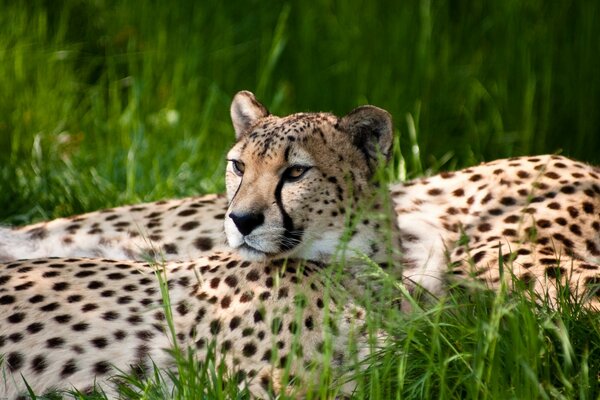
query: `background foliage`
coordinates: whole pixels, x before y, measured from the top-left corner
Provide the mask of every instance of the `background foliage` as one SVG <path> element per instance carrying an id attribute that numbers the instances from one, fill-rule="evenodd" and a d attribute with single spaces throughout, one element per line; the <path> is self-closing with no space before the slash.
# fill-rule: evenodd
<path id="1" fill-rule="evenodd" d="M 388 109 L 394 116 L 408 177 L 430 170 L 452 169 L 499 157 L 557 151 L 590 162 L 600 163 L 600 75 L 597 71 L 600 49 L 600 3 L 581 1 L 544 2 L 511 0 L 486 2 L 441 1 L 329 1 L 300 2 L 142 1 L 133 2 L 65 0 L 24 2 L 0 0 L 0 222 L 16 224 L 124 203 L 223 190 L 223 156 L 233 137 L 228 114 L 229 100 L 238 89 L 251 89 L 276 114 L 315 109 L 343 114 L 359 104 L 370 103 Z"/>

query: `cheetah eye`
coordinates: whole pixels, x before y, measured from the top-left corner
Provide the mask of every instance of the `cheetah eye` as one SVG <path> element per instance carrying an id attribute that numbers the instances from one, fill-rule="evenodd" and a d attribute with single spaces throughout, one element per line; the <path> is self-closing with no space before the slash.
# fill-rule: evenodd
<path id="1" fill-rule="evenodd" d="M 228 160 L 231 162 L 232 168 L 235 174 L 239 176 L 241 176 L 243 175 L 245 170 L 245 166 L 244 163 L 237 160 Z"/>
<path id="2" fill-rule="evenodd" d="M 307 166 L 297 165 L 293 165 L 288 168 L 284 171 L 283 176 L 286 181 L 291 182 L 299 180 L 306 172 L 312 168 L 313 167 Z"/>

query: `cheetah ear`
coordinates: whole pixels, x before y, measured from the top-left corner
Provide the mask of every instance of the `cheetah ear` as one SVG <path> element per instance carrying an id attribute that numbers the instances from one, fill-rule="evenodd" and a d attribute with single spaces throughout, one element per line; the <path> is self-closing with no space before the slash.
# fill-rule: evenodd
<path id="1" fill-rule="evenodd" d="M 259 119 L 270 115 L 269 111 L 261 103 L 257 101 L 253 93 L 246 91 L 239 91 L 234 97 L 231 105 L 230 112 L 232 121 L 236 135 L 236 139 L 238 139 Z"/>
<path id="2" fill-rule="evenodd" d="M 390 159 L 393 140 L 393 127 L 391 115 L 386 111 L 374 106 L 366 105 L 355 109 L 341 119 L 339 123 L 340 127 L 345 131 L 350 134 L 353 144 L 361 150 L 367 159 L 370 168 L 372 172 L 376 169 L 379 155 L 382 155 L 387 162 Z"/>

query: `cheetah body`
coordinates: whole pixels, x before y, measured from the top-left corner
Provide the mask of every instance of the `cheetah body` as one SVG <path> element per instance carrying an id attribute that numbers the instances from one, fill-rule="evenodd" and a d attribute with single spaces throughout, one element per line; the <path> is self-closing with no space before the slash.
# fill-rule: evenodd
<path id="1" fill-rule="evenodd" d="M 491 288 L 499 285 L 503 266 L 507 279 L 513 275 L 538 294 L 552 300 L 556 295 L 556 288 L 568 281 L 574 293 L 581 297 L 588 288 L 593 292 L 600 281 L 600 170 L 561 156 L 548 155 L 532 157 L 519 157 L 494 161 L 460 171 L 445 173 L 393 186 L 391 191 L 404 248 L 405 278 L 419 283 L 434 293 L 439 293 L 448 280 L 467 280 L 475 278 Z M 597 305 L 596 299 L 587 299 Z"/>
<path id="2" fill-rule="evenodd" d="M 228 155 L 227 198 L 216 196 L 130 206 L 3 232 L 3 257 L 61 255 L 144 259 L 148 254 L 168 260 L 164 268 L 170 281 L 179 345 L 199 348 L 198 342 L 214 338 L 225 351 L 229 368 L 243 370 L 253 394 L 264 397 L 266 383 L 281 386 L 282 363 L 264 354 L 280 341 L 283 355 L 292 354 L 290 326 L 301 326 L 299 365 L 291 370 L 300 381 L 307 379 L 306 365 L 311 364 L 327 334 L 326 314 L 340 315 L 334 349 L 342 355 L 348 342 L 366 343 L 358 328 L 361 323 L 351 300 L 333 301 L 330 313 L 322 295 L 330 285 L 318 268 L 338 255 L 340 241 L 345 242 L 345 261 L 352 280 L 360 277 L 361 264 L 352 259 L 353 250 L 378 262 L 411 286 L 421 286 L 437 295 L 443 293 L 450 279 L 469 281 L 476 278 L 493 287 L 501 281 L 500 270 L 508 271 L 540 293 L 555 297 L 557 283 L 568 277 L 575 293 L 582 295 L 599 282 L 600 178 L 598 169 L 558 156 L 528 157 L 500 160 L 463 170 L 390 186 L 390 210 L 370 182 L 379 161 L 390 154 L 392 129 L 389 114 L 373 107 L 361 107 L 341 119 L 326 113 L 274 117 L 246 91 L 234 98 L 232 113 L 237 141 Z M 144 364 L 149 358 L 167 368 L 172 362 L 163 349 L 173 347 L 160 319 L 160 296 L 147 280 L 152 268 L 140 261 L 40 260 L 13 262 L 0 269 L 0 351 L 6 355 L 5 370 L 20 386 L 19 375 L 30 376 L 44 390 L 62 380 L 85 389 L 96 375 L 101 381 L 106 375 L 105 354 L 118 349 L 123 353 L 114 358 L 120 368 Z M 306 275 L 276 274 L 286 256 L 307 261 Z M 294 298 L 305 293 L 308 305 L 299 321 L 292 321 Z M 283 310 L 283 331 L 271 329 L 278 310 Z M 224 230 L 230 250 L 220 253 Z M 254 320 L 259 309 L 267 312 L 263 320 Z M 31 239 L 23 245 L 12 233 Z M 69 296 L 83 297 L 72 303 Z M 74 328 L 83 322 L 87 329 Z M 394 259 L 399 248 L 401 260 Z"/>
<path id="3" fill-rule="evenodd" d="M 194 262 L 170 262 L 158 267 L 144 262 L 54 258 L 18 261 L 3 266 L 0 272 L 0 351 L 4 356 L 0 397 L 14 398 L 26 391 L 22 376 L 38 395 L 52 389 L 89 391 L 94 383 L 112 397 L 117 397 L 113 384 L 108 378 L 119 371 L 138 374 L 152 371 L 152 363 L 163 369 L 176 370 L 171 353 L 175 343 L 184 353 L 191 347 L 200 361 L 205 359 L 208 348 L 214 345 L 215 355 L 226 363 L 232 379 L 247 387 L 254 396 L 264 398 L 270 390 L 279 392 L 286 381 L 318 382 L 318 374 L 323 368 L 325 349 L 329 346 L 334 368 L 353 361 L 349 357 L 349 343 L 367 351 L 367 340 L 362 328 L 364 312 L 343 297 L 342 291 L 335 291 L 322 275 L 321 265 L 314 264 L 248 262 L 231 253 L 214 252 L 210 257 L 198 257 Z M 168 285 L 171 308 L 176 336 L 172 337 L 168 328 L 157 278 L 157 270 Z"/>
<path id="4" fill-rule="evenodd" d="M 224 214 L 227 207 L 226 197 L 222 195 L 207 195 L 205 196 L 117 207 L 66 218 L 61 218 L 12 229 L 0 228 L 0 261 L 50 257 L 77 257 L 106 258 L 116 260 L 141 260 L 157 256 L 170 260 L 189 260 L 216 251 L 227 250 L 226 241 L 223 229 Z"/>
<path id="5" fill-rule="evenodd" d="M 403 265 L 402 276 L 423 286 L 432 293 L 442 293 L 450 275 L 453 280 L 475 276 L 493 287 L 499 282 L 499 257 L 525 284 L 535 286 L 538 293 L 545 293 L 548 283 L 555 282 L 557 273 L 579 287 L 579 292 L 598 281 L 600 258 L 600 173 L 597 168 L 560 156 L 547 155 L 498 160 L 458 171 L 445 173 L 389 186 L 402 243 Z M 149 254 L 158 254 L 166 260 L 192 260 L 216 250 L 227 249 L 222 223 L 228 204 L 226 196 L 208 196 L 129 206 L 36 224 L 5 232 L 16 245 L 4 240 L 6 259 L 58 256 L 65 257 L 104 257 L 142 260 Z M 76 231 L 71 228 L 74 223 L 80 225 Z M 102 228 L 102 233 L 93 232 L 96 227 Z M 130 222 L 126 230 L 121 222 Z M 449 275 L 448 264 L 453 266 Z"/>

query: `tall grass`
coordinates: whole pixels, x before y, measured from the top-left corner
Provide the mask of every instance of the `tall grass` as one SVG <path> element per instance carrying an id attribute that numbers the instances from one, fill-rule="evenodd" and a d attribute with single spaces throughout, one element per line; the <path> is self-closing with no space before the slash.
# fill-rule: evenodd
<path id="1" fill-rule="evenodd" d="M 332 111 L 340 115 L 366 102 L 388 109 L 394 117 L 398 136 L 392 175 L 403 179 L 507 156 L 558 151 L 586 161 L 600 163 L 600 39 L 600 2 L 495 1 L 491 2 L 427 1 L 337 1 L 233 2 L 72 0 L 23 2 L 0 0 L 0 223 L 21 224 L 120 204 L 223 190 L 223 155 L 234 139 L 227 111 L 235 91 L 249 88 L 276 114 L 307 110 Z M 374 313 L 378 323 L 384 321 L 392 338 L 359 376 L 356 398 L 387 399 L 555 399 L 594 399 L 600 397 L 600 317 L 565 299 L 557 311 L 531 301 L 525 293 L 456 292 L 446 301 L 408 315 L 389 307 Z M 244 398 L 234 385 L 220 382 L 220 370 L 183 358 L 179 359 L 180 377 L 154 375 L 155 383 L 131 380 L 129 396 L 164 397 L 164 379 L 176 380 L 173 387 L 199 379 L 206 387 L 192 398 Z M 324 387 L 311 398 L 319 398 L 335 389 Z M 393 295 L 395 281 L 387 282 Z"/>
<path id="2" fill-rule="evenodd" d="M 591 162 L 600 162 L 600 112 L 600 76 L 596 72 L 600 48 L 598 23 L 600 6 L 594 2 L 503 1 L 468 4 L 451 1 L 378 2 L 352 1 L 280 2 L 134 2 L 65 0 L 46 2 L 0 2 L 0 221 L 17 224 L 116 204 L 222 190 L 223 154 L 233 139 L 228 114 L 229 101 L 236 90 L 251 89 L 277 114 L 306 110 L 326 110 L 341 114 L 366 102 L 384 107 L 394 115 L 409 178 L 428 170 L 451 169 L 505 156 L 558 151 Z"/>

